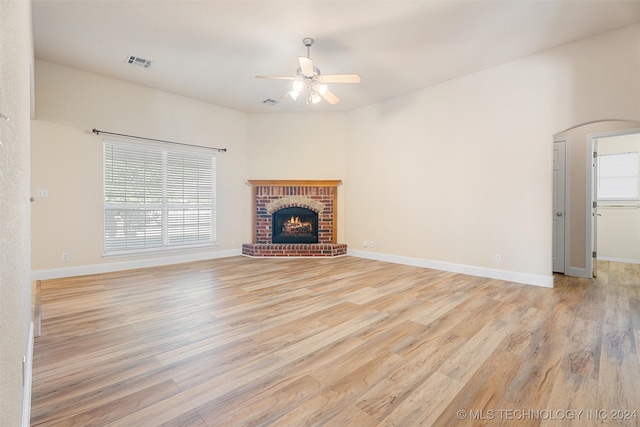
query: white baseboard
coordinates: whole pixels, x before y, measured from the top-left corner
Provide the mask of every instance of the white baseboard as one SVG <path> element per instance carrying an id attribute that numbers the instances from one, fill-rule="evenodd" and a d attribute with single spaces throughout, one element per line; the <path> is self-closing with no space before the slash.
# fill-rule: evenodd
<path id="1" fill-rule="evenodd" d="M 31 402 L 32 382 L 33 355 L 34 343 L 34 324 L 32 320 L 30 323 L 27 354 L 25 356 L 25 365 L 23 368 L 23 400 L 22 423 L 22 427 L 29 427 L 30 425 Z"/>
<path id="2" fill-rule="evenodd" d="M 482 277 L 552 288 L 553 284 L 553 275 L 546 276 L 459 264 L 409 257 L 399 256 L 359 250 L 347 249 L 347 255 L 363 258 L 434 269 Z M 235 250 L 219 251 L 206 253 L 186 254 L 157 258 L 124 261 L 46 270 L 36 270 L 31 272 L 31 280 L 41 280 L 103 273 L 197 261 L 243 255 L 240 248 Z"/>
<path id="3" fill-rule="evenodd" d="M 101 264 L 97 264 L 62 268 L 43 270 L 36 270 L 31 272 L 31 281 L 96 274 L 151 267 L 221 258 L 242 255 L 241 249 L 234 249 L 232 250 L 186 254 L 134 260 L 106 262 Z"/>
<path id="4" fill-rule="evenodd" d="M 616 257 L 604 257 L 598 256 L 598 260 L 605 261 L 616 262 L 625 263 L 636 264 L 640 264 L 640 260 L 636 259 L 614 258 Z"/>
<path id="5" fill-rule="evenodd" d="M 348 249 L 347 254 L 352 256 L 388 262 L 427 268 L 482 277 L 550 288 L 554 287 L 554 282 L 553 275 L 546 276 L 527 273 L 517 272 L 474 266 L 417 258 L 392 255 L 366 251 Z"/>

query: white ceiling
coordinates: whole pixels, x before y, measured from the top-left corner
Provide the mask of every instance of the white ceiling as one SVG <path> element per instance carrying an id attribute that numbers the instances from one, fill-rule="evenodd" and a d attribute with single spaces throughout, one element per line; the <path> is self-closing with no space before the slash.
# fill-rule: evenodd
<path id="1" fill-rule="evenodd" d="M 640 1 L 588 0 L 473 0 L 459 1 L 412 0 L 321 0 L 199 1 L 141 0 L 32 0 L 35 56 L 40 59 L 124 80 L 247 112 L 347 111 L 387 99 L 556 46 L 640 21 Z M 271 107 L 261 102 L 268 98 L 278 99 L 288 90 L 288 81 L 254 79 L 255 75 L 295 75 L 298 56 L 306 56 L 303 37 L 315 38 L 310 57 L 323 74 L 359 73 L 363 82 L 359 84 L 333 84 L 330 89 L 342 100 L 338 105 L 306 105 L 300 98 L 297 103 L 286 99 Z M 151 68 L 134 67 L 124 63 L 129 54 L 152 60 Z"/>

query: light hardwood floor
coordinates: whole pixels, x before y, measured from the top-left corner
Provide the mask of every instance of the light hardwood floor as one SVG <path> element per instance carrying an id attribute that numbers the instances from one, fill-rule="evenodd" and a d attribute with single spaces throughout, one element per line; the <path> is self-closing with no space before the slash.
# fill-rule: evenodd
<path id="1" fill-rule="evenodd" d="M 597 280 L 587 280 L 556 276 L 556 288 L 549 289 L 351 257 L 306 259 L 257 259 L 235 257 L 202 262 L 109 274 L 45 281 L 41 283 L 42 335 L 36 339 L 33 374 L 32 426 L 307 426 L 424 426 L 483 425 L 540 426 L 640 425 L 640 268 L 601 263 Z"/>

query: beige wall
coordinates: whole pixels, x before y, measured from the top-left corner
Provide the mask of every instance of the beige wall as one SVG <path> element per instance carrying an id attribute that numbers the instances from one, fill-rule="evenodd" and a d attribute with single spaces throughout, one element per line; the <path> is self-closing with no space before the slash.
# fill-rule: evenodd
<path id="1" fill-rule="evenodd" d="M 37 198 L 32 210 L 33 244 L 32 269 L 54 276 L 83 272 L 82 267 L 112 263 L 135 266 L 142 262 L 170 262 L 169 255 L 175 261 L 216 256 L 216 252 L 239 253 L 241 242 L 249 240 L 249 190 L 244 183 L 247 176 L 247 117 L 243 113 L 155 90 L 41 61 L 36 61 L 36 119 L 32 124 L 32 177 L 31 194 L 35 195 L 37 189 L 48 189 L 48 198 Z M 124 258 L 103 258 L 102 167 L 102 139 L 112 137 L 90 133 L 93 129 L 207 146 L 228 148 L 227 152 L 218 154 L 218 245 L 215 249 Z M 70 253 L 70 261 L 62 262 L 62 252 Z"/>
<path id="2" fill-rule="evenodd" d="M 246 179 L 342 179 L 344 184 L 339 190 L 339 240 L 359 255 L 406 260 L 416 259 L 440 262 L 439 266 L 467 266 L 465 271 L 494 276 L 496 271 L 516 273 L 506 279 L 537 283 L 551 280 L 551 181 L 553 134 L 576 125 L 605 118 L 640 119 L 640 25 L 634 25 L 524 58 L 344 114 L 245 114 L 44 62 L 37 62 L 37 121 L 33 123 L 34 140 L 32 193 L 38 188 L 49 188 L 50 197 L 34 203 L 34 270 L 63 269 L 69 265 L 93 265 L 113 261 L 102 259 L 102 226 L 101 201 L 99 139 L 88 131 L 96 128 L 165 139 L 228 147 L 230 152 L 220 155 L 220 252 L 236 237 L 237 244 L 250 241 L 250 191 Z M 60 261 L 63 250 L 71 253 L 70 263 Z M 299 162 L 300 155 L 316 159 L 309 164 Z M 362 248 L 362 240 L 375 241 L 374 247 Z"/>
<path id="3" fill-rule="evenodd" d="M 10 117 L 9 121 L 0 120 L 0 335 L 0 426 L 20 426 L 22 421 L 23 393 L 23 357 L 28 355 L 29 343 L 29 326 L 31 322 L 31 284 L 29 278 L 30 267 L 29 190 L 29 130 L 30 108 L 30 72 L 32 60 L 30 3 L 26 1 L 0 1 L 0 113 Z"/>
<path id="4" fill-rule="evenodd" d="M 530 274 L 534 280 L 551 276 L 552 141 L 555 132 L 577 124 L 605 118 L 637 119 L 640 115 L 640 26 L 635 25 L 531 56 L 349 113 L 347 119 L 347 173 L 345 186 L 347 203 L 347 243 L 350 248 L 449 263 Z M 362 240 L 380 241 L 380 248 L 361 248 Z M 495 254 L 501 255 L 501 263 L 495 263 Z"/>
<path id="5" fill-rule="evenodd" d="M 597 246 L 598 258 L 603 259 L 640 263 L 640 211 L 637 200 L 629 203 L 611 202 L 601 202 L 598 210 L 599 214 L 597 225 Z M 599 155 L 613 154 L 631 152 L 640 152 L 640 134 L 631 134 L 607 138 L 598 138 L 598 149 Z M 611 207 L 612 203 L 619 206 L 628 205 L 632 207 Z"/>
<path id="6" fill-rule="evenodd" d="M 248 161 L 249 179 L 335 180 L 344 180 L 345 172 L 345 115 L 337 113 L 305 114 L 250 114 L 248 121 L 249 125 L 248 136 Z M 338 227 L 337 234 L 338 242 L 343 243 L 345 236 L 344 226 L 345 214 L 344 185 L 338 187 Z"/>
<path id="7" fill-rule="evenodd" d="M 345 115 L 336 113 L 314 114 L 246 114 L 57 65 L 42 61 L 36 61 L 37 119 L 32 122 L 33 144 L 32 164 L 33 172 L 31 193 L 35 195 L 38 188 L 47 188 L 50 197 L 36 199 L 33 208 L 33 269 L 48 277 L 79 272 L 78 268 L 99 264 L 135 261 L 136 257 L 108 259 L 102 258 L 102 136 L 96 136 L 89 131 L 96 129 L 227 148 L 228 152 L 218 155 L 218 217 L 219 251 L 232 249 L 238 252 L 242 243 L 251 241 L 250 209 L 251 197 L 247 179 L 344 179 L 344 161 Z M 344 235 L 344 213 L 338 210 L 338 239 Z M 338 188 L 339 207 L 344 205 L 343 190 Z M 70 262 L 62 262 L 62 252 L 70 252 Z M 143 258 L 162 258 L 162 254 Z"/>

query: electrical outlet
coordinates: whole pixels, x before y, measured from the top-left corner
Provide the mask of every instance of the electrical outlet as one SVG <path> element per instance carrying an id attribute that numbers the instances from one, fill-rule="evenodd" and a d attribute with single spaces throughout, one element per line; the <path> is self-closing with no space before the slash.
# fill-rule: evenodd
<path id="1" fill-rule="evenodd" d="M 232 246 L 233 245 L 236 245 L 236 240 L 234 237 L 231 241 Z"/>
<path id="2" fill-rule="evenodd" d="M 501 261 L 501 256 L 500 254 L 496 254 L 495 257 L 495 261 L 496 263 L 500 263 Z"/>
<path id="3" fill-rule="evenodd" d="M 44 198 L 48 197 L 48 189 L 42 189 L 42 188 L 36 190 L 36 197 L 40 198 Z"/>
<path id="4" fill-rule="evenodd" d="M 70 259 L 70 254 L 67 252 L 63 252 L 62 255 L 62 261 L 64 262 L 68 262 Z"/>
<path id="5" fill-rule="evenodd" d="M 374 241 L 370 241 L 369 246 L 370 248 L 374 248 L 375 247 L 375 243 Z"/>
<path id="6" fill-rule="evenodd" d="M 368 241 L 367 240 L 363 240 L 362 242 L 362 246 L 365 247 L 369 246 L 368 245 Z"/>

